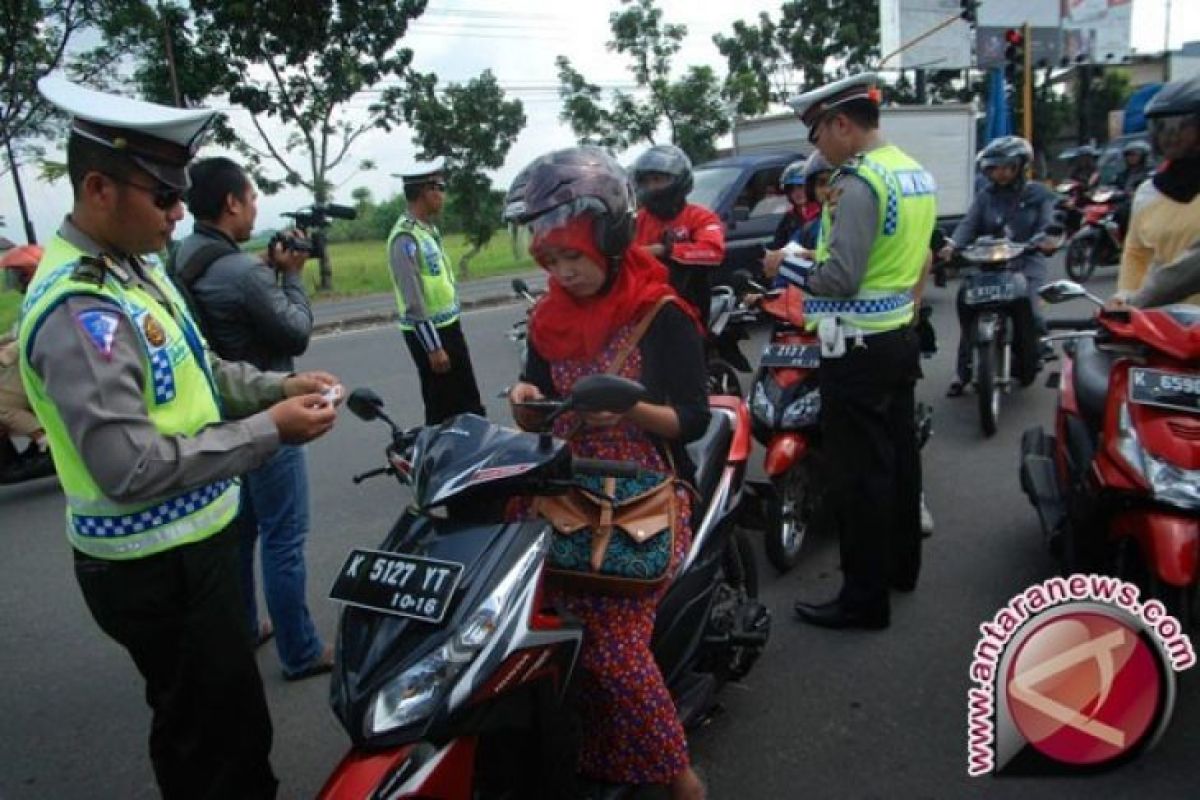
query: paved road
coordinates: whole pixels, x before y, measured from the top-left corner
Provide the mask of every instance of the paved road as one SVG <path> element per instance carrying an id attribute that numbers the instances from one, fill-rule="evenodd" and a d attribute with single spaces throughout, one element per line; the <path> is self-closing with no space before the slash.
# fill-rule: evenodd
<path id="1" fill-rule="evenodd" d="M 986 441 L 979 434 L 973 400 L 945 400 L 954 336 L 952 297 L 947 290 L 932 290 L 943 351 L 930 363 L 919 394 L 936 407 L 935 434 L 925 457 L 927 493 L 939 527 L 926 548 L 926 566 L 918 592 L 895 600 L 893 628 L 883 633 L 834 633 L 803 627 L 789 617 L 795 597 L 824 598 L 837 588 L 836 557 L 829 541 L 815 541 L 802 567 L 782 579 L 764 570 L 764 593 L 777 618 L 769 648 L 748 680 L 723 694 L 724 713 L 692 737 L 693 754 L 709 780 L 713 800 L 783 798 L 1133 797 L 1180 798 L 1196 796 L 1195 753 L 1200 751 L 1200 691 L 1194 675 L 1183 676 L 1173 726 L 1155 752 L 1117 773 L 1085 780 L 968 780 L 965 776 L 965 699 L 968 663 L 979 625 L 1015 592 L 1052 574 L 1055 567 L 1040 545 L 1037 523 L 1017 485 L 1016 452 L 1022 429 L 1050 420 L 1053 394 L 1038 385 L 1007 399 L 999 435 Z M 0 798 L 149 798 L 155 796 L 145 745 L 149 718 L 135 671 L 123 652 L 98 632 L 82 603 L 61 529 L 62 500 L 53 481 L 21 489 L 0 489 L 0 677 Z M 346 415 L 332 434 L 309 449 L 315 527 L 309 541 L 310 599 L 319 628 L 332 635 L 338 610 L 323 597 L 348 547 L 376 545 L 406 500 L 400 489 L 382 480 L 354 487 L 349 474 L 376 465 L 384 445 L 377 429 Z M 259 656 L 275 723 L 274 764 L 283 781 L 281 798 L 312 797 L 347 741 L 327 706 L 327 680 L 283 683 L 276 657 L 268 647 Z M 420 419 L 418 386 L 397 331 L 383 328 L 320 338 L 303 365 L 333 369 L 351 386 L 371 385 L 385 397 L 403 423 Z M 519 310 L 509 306 L 470 313 L 466 325 L 484 386 L 493 395 L 512 378 L 517 356 L 502 334 Z M 489 409 L 500 416 L 500 401 L 490 398 Z"/>

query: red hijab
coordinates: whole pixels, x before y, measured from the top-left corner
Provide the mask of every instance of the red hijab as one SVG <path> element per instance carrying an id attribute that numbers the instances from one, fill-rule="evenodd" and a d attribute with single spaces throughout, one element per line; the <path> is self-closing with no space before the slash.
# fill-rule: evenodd
<path id="1" fill-rule="evenodd" d="M 541 355 L 551 361 L 589 359 L 600 353 L 618 329 L 639 318 L 664 296 L 678 296 L 668 281 L 668 274 L 664 265 L 639 247 L 631 246 L 623 254 L 617 278 L 605 292 L 586 298 L 577 298 L 568 293 L 552 276 L 548 283 L 549 291 L 535 307 L 530 322 L 531 342 Z M 540 263 L 539 250 L 551 246 L 579 251 L 599 265 L 607 266 L 610 260 L 600 253 L 593 240 L 594 219 L 583 214 L 534 238 L 529 250 Z"/>

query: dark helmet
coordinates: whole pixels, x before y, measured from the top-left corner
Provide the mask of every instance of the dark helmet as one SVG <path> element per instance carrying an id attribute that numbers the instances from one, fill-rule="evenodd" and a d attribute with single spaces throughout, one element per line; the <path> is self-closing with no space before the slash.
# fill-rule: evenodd
<path id="1" fill-rule="evenodd" d="M 644 152 L 633 164 L 631 170 L 636 189 L 638 202 L 659 219 L 671 219 L 683 210 L 688 195 L 693 187 L 692 163 L 683 150 L 673 145 L 656 145 Z M 663 174 L 671 177 L 671 182 L 664 187 L 652 190 L 641 187 L 641 182 L 644 176 L 652 173 Z"/>
<path id="2" fill-rule="evenodd" d="M 1019 172 L 1023 172 L 1025 166 L 1032 161 L 1033 151 L 1029 142 L 1019 136 L 1005 136 L 996 139 L 989 143 L 977 156 L 977 162 L 980 168 L 984 170 L 992 167 L 1008 165 L 1016 165 Z"/>
<path id="3" fill-rule="evenodd" d="M 1148 119 L 1171 116 L 1195 115 L 1200 113 L 1200 75 L 1186 80 L 1174 81 L 1163 86 L 1145 106 L 1144 113 Z"/>
<path id="4" fill-rule="evenodd" d="M 1148 158 L 1151 152 L 1151 147 L 1149 143 L 1140 139 L 1127 141 L 1122 147 L 1122 155 L 1127 155 L 1133 153 L 1137 153 L 1141 155 L 1143 159 Z"/>
<path id="5" fill-rule="evenodd" d="M 785 193 L 793 187 L 804 186 L 806 182 L 805 167 L 805 160 L 799 160 L 791 163 L 784 169 L 780 179 L 780 187 Z"/>
<path id="6" fill-rule="evenodd" d="M 514 180 L 505 197 L 503 219 L 510 224 L 529 225 L 535 234 L 561 226 L 570 219 L 587 214 L 596 217 L 594 238 L 598 251 L 616 262 L 632 242 L 634 231 L 634 193 L 627 174 L 617 161 L 603 149 L 595 146 L 581 146 L 551 152 L 536 159 L 524 168 Z"/>

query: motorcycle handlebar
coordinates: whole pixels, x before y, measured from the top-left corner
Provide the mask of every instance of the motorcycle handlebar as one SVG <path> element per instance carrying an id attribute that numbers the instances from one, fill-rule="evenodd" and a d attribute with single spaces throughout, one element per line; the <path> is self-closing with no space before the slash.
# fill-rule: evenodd
<path id="1" fill-rule="evenodd" d="M 584 474 L 624 477 L 637 477 L 642 473 L 642 468 L 636 464 L 629 462 L 603 459 L 581 458 L 574 458 L 572 462 L 572 468 L 575 473 Z"/>

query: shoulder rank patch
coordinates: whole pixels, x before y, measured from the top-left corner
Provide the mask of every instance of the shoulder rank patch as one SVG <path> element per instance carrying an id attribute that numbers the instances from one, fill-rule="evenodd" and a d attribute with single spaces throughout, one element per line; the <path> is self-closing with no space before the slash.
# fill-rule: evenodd
<path id="1" fill-rule="evenodd" d="M 87 338 L 106 361 L 111 360 L 116 333 L 120 320 L 120 314 L 113 311 L 90 309 L 75 314 L 76 322 Z"/>

